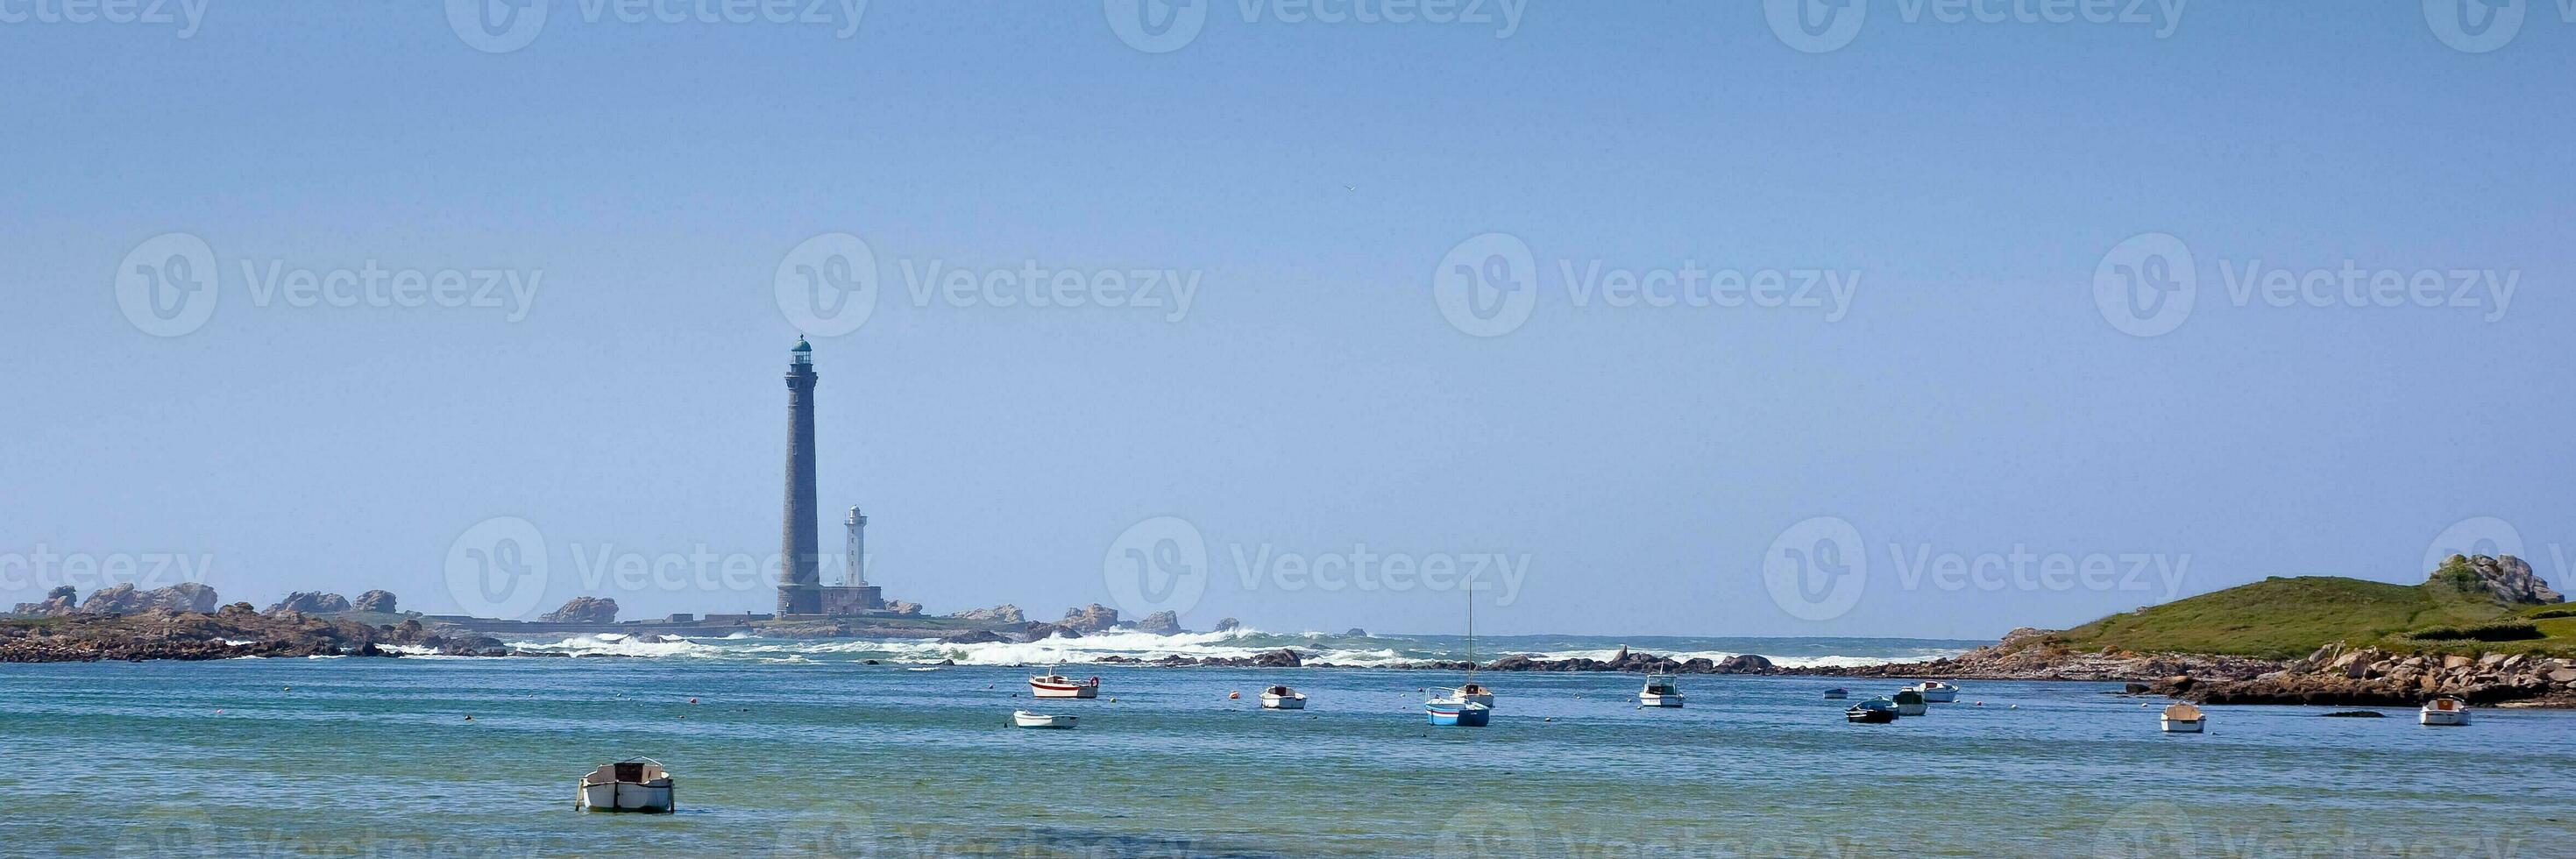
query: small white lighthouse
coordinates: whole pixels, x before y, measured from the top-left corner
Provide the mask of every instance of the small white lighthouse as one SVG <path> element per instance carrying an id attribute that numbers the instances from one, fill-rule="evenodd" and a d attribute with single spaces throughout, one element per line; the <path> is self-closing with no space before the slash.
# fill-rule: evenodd
<path id="1" fill-rule="evenodd" d="M 867 586 L 864 563 L 864 530 L 868 520 L 859 507 L 853 505 L 845 520 L 847 530 L 846 550 L 845 585 Z"/>

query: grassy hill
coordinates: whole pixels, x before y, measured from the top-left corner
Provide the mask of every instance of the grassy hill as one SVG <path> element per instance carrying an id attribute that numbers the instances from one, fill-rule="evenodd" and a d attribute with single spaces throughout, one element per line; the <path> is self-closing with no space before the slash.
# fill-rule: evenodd
<path id="1" fill-rule="evenodd" d="M 2447 563 L 2422 584 L 2411 586 L 2336 577 L 2278 577 L 2105 618 L 2049 636 L 2051 641 L 2079 650 L 2118 649 L 2145 652 L 2169 651 L 2285 659 L 2302 657 L 2334 640 L 2406 650 L 2530 652 L 2576 655 L 2576 605 L 2518 605 L 2491 595 L 2463 563 Z"/>

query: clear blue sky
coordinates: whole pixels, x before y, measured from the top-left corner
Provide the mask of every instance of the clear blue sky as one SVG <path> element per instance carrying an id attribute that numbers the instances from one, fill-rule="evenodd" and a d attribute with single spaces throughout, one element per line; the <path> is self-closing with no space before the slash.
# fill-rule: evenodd
<path id="1" fill-rule="evenodd" d="M 2576 27 L 2537 2 L 2510 43 L 2480 54 L 2446 47 L 2416 4 L 2189 4 L 2176 26 L 1907 21 L 1907 5 L 1877 0 L 1850 44 L 1818 54 L 1792 49 L 1752 3 L 1535 4 L 1504 39 L 1495 24 L 1290 23 L 1223 2 L 1179 50 L 1147 54 L 1121 41 L 1096 4 L 870 3 L 846 40 L 834 24 L 593 23 L 562 0 L 532 43 L 498 54 L 467 44 L 436 3 L 213 3 L 194 33 L 149 24 L 0 23 L 0 148 L 11 166 L 0 188 L 0 403 L 0 553 L 205 554 L 223 596 L 266 604 L 289 589 L 393 589 L 419 610 L 454 609 L 441 572 L 453 540 L 489 516 L 526 518 L 549 542 L 548 605 L 582 592 L 573 552 L 776 551 L 786 348 L 797 333 L 773 294 L 782 257 L 815 234 L 859 235 L 880 262 L 879 304 L 856 334 L 817 338 L 824 508 L 868 507 L 877 581 L 938 613 L 1009 600 L 1040 614 L 1109 599 L 1102 555 L 1137 521 L 1177 515 L 1204 536 L 1214 570 L 1191 625 L 1234 614 L 1267 629 L 1455 630 L 1455 594 L 1243 588 L 1230 549 L 1526 555 L 1522 592 L 1479 609 L 1482 630 L 1529 633 L 1991 636 L 2018 624 L 2064 625 L 2163 598 L 2165 590 L 1908 585 L 1896 557 L 2014 552 L 2189 557 L 2181 594 L 2289 573 L 2416 581 L 2434 536 L 2472 516 L 2510 522 L 2543 574 L 2570 585 L 2548 547 L 2576 541 L 2570 490 L 2571 113 Z M 1200 278 L 1187 312 L 914 304 L 902 266 L 1015 270 L 1028 260 L 1052 269 L 1177 269 Z M 1577 306 L 1558 269 L 1608 268 L 1859 271 L 1848 309 Z M 2266 269 L 2487 269 L 2519 278 L 2508 309 L 2233 304 L 2227 280 L 2258 259 Z M 258 270 L 356 268 L 543 272 L 523 319 L 502 308 L 257 306 Z M 1432 277 L 1454 245 L 1492 231 L 1527 244 L 1540 281 L 1527 322 L 1498 337 L 1471 337 L 1444 318 Z M 171 231 L 200 237 L 220 263 L 214 316 L 181 337 L 150 336 L 121 311 L 116 284 L 129 251 Z M 2179 329 L 2132 337 L 2095 305 L 2095 270 L 2116 245 L 2147 232 L 2174 235 L 2196 259 L 2197 305 Z M 1850 522 L 1868 555 L 1867 589 L 1847 611 L 1807 621 L 1775 604 L 1762 573 L 1773 540 L 1810 516 Z M 629 615 L 768 607 L 766 589 L 612 591 Z"/>

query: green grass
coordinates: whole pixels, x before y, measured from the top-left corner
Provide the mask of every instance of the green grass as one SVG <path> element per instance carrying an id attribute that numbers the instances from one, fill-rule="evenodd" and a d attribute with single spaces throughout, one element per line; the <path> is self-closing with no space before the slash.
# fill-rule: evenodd
<path id="1" fill-rule="evenodd" d="M 2447 563 L 2423 584 L 2411 586 L 2336 577 L 2274 578 L 2097 620 L 2052 636 L 2052 643 L 2087 652 L 2107 647 L 2139 652 L 2182 652 L 2287 659 L 2301 657 L 2330 642 L 2420 650 L 2576 653 L 2576 613 L 2564 616 L 2549 613 L 2568 606 L 2517 606 L 2497 600 L 2476 585 L 2474 573 Z"/>

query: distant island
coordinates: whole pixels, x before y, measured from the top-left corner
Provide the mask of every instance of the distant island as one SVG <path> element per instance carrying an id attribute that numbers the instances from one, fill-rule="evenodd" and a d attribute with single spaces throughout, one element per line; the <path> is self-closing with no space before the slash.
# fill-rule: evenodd
<path id="1" fill-rule="evenodd" d="M 2126 691 L 2212 703 L 2405 705 L 2436 695 L 2455 695 L 2479 704 L 2576 707 L 2576 611 L 2517 557 L 2452 556 L 2417 586 L 2320 576 L 2266 580 L 2123 613 L 2064 630 L 2015 629 L 1996 644 L 1931 661 L 1843 667 L 1782 667 L 1759 655 L 1687 659 L 1624 650 L 1608 659 L 1507 656 L 1475 666 L 1484 671 L 1595 671 L 2122 682 Z M 337 655 L 560 656 L 512 649 L 496 635 L 620 633 L 651 639 L 721 636 L 736 630 L 765 637 L 931 639 L 954 644 L 1042 641 L 1115 631 L 1167 635 L 1185 632 L 1170 611 L 1127 622 L 1101 604 L 1071 609 L 1060 622 L 1031 621 L 1012 604 L 930 617 L 914 606 L 867 616 L 819 618 L 742 614 L 618 621 L 615 600 L 581 596 L 532 622 L 399 612 L 393 593 L 372 590 L 353 600 L 330 593 L 297 592 L 262 611 L 240 602 L 220 607 L 211 587 L 183 584 L 144 592 L 122 584 L 81 599 L 67 586 L 0 619 L 0 663 Z M 1246 657 L 1103 658 L 1102 663 L 1157 666 L 1334 667 L 1292 647 Z M 1395 668 L 1459 670 L 1466 662 L 1421 662 Z M 1228 632 L 1241 625 L 1228 617 L 1214 631 Z"/>

